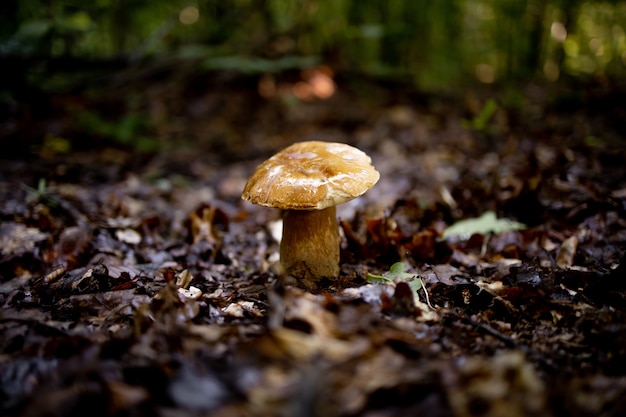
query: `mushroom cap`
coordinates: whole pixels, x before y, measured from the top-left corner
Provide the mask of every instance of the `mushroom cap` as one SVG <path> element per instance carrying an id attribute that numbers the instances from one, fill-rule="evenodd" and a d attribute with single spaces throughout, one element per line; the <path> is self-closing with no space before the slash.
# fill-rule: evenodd
<path id="1" fill-rule="evenodd" d="M 255 204 L 287 210 L 319 210 L 349 201 L 363 194 L 378 181 L 380 174 L 371 164 L 371 158 L 359 149 L 342 143 L 315 141 L 306 141 L 293 144 L 280 151 L 258 166 L 256 170 L 248 180 L 242 194 L 242 198 Z"/>

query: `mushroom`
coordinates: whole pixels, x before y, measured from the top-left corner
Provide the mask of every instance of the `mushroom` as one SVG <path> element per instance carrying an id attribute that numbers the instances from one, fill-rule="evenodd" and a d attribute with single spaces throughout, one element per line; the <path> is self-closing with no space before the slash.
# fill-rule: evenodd
<path id="1" fill-rule="evenodd" d="M 359 149 L 342 143 L 315 141 L 306 141 L 293 144 L 280 151 L 258 166 L 244 187 L 242 198 L 255 204 L 283 209 L 283 233 L 280 245 L 280 262 L 286 273 L 298 279 L 315 282 L 323 278 L 337 279 L 339 275 L 340 238 L 335 206 L 349 201 L 363 194 L 379 180 L 379 172 L 371 165 L 371 158 Z"/>

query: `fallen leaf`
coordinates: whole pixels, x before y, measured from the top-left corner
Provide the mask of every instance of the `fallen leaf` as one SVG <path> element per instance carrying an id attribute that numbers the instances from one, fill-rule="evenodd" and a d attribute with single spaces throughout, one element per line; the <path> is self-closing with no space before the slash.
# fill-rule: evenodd
<path id="1" fill-rule="evenodd" d="M 524 224 L 505 218 L 498 219 L 493 211 L 487 211 L 482 216 L 475 218 L 461 220 L 457 222 L 445 229 L 442 235 L 442 239 L 446 239 L 452 237 L 456 237 L 462 240 L 466 240 L 474 234 L 484 234 L 491 233 L 498 234 L 506 231 L 521 230 L 527 228 Z"/>
<path id="2" fill-rule="evenodd" d="M 562 242 L 561 246 L 560 246 L 556 256 L 556 262 L 557 266 L 563 269 L 569 269 L 573 264 L 574 258 L 577 250 L 578 244 L 578 239 L 576 235 L 573 235 L 568 238 Z"/>

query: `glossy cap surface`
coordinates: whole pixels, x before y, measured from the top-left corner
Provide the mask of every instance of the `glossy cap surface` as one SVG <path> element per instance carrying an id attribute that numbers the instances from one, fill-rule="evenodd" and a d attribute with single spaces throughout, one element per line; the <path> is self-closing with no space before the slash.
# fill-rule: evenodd
<path id="1" fill-rule="evenodd" d="M 349 201 L 363 194 L 379 180 L 379 173 L 372 165 L 370 157 L 359 149 L 342 143 L 315 141 L 307 141 L 294 144 L 280 151 L 258 166 L 256 170 L 248 180 L 242 194 L 242 198 L 255 204 L 289 210 L 305 210 L 322 209 Z"/>

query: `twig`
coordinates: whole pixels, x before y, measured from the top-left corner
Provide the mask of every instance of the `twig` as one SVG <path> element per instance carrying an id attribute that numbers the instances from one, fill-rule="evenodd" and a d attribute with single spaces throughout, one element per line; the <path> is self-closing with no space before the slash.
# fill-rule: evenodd
<path id="1" fill-rule="evenodd" d="M 431 304 L 429 300 L 429 297 L 428 292 L 424 285 L 424 283 L 421 276 L 417 276 L 417 278 L 420 282 L 421 284 L 421 288 L 422 288 L 424 292 L 427 305 L 433 310 L 435 310 L 433 306 Z"/>

